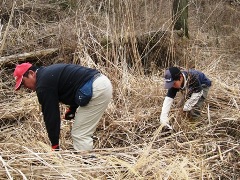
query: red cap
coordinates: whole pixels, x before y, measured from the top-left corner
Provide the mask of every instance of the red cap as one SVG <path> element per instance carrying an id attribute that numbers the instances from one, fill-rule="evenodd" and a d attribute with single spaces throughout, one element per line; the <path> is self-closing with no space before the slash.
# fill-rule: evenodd
<path id="1" fill-rule="evenodd" d="M 33 65 L 29 63 L 23 63 L 21 64 L 16 66 L 16 67 L 13 74 L 16 82 L 15 86 L 15 90 L 19 90 L 21 85 L 24 73 L 26 73 L 26 71 Z"/>

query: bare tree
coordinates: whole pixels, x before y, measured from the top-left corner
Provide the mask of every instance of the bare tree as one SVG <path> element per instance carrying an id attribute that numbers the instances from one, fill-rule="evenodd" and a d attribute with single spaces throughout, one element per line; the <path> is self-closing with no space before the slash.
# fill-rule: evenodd
<path id="1" fill-rule="evenodd" d="M 173 0 L 173 19 L 174 25 L 173 29 L 176 30 L 183 30 L 184 34 L 185 37 L 189 38 L 188 29 L 188 0 Z"/>

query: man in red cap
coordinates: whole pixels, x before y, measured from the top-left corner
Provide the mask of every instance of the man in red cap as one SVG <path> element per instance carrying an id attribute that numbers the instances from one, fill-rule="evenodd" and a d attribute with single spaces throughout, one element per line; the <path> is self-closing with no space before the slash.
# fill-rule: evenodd
<path id="1" fill-rule="evenodd" d="M 15 90 L 19 90 L 22 85 L 26 88 L 36 91 L 39 103 L 41 103 L 44 120 L 50 141 L 52 145 L 52 149 L 57 150 L 59 149 L 59 144 L 60 126 L 61 122 L 60 118 L 59 101 L 70 106 L 65 115 L 65 119 L 69 120 L 75 118 L 71 133 L 73 141 L 73 146 L 75 150 L 93 150 L 93 141 L 92 137 L 100 120 L 112 97 L 112 86 L 110 80 L 105 75 L 101 74 L 98 70 L 73 64 L 56 64 L 45 67 L 41 67 L 39 68 L 29 63 L 23 63 L 15 67 L 14 76 L 16 81 Z"/>
<path id="2" fill-rule="evenodd" d="M 206 99 L 209 88 L 211 86 L 211 82 L 205 75 L 205 74 L 199 71 L 191 69 L 186 71 L 182 71 L 177 67 L 171 67 L 165 71 L 164 79 L 165 83 L 165 89 L 168 89 L 167 94 L 164 100 L 160 117 L 160 123 L 164 125 L 167 129 L 172 129 L 172 128 L 169 123 L 169 119 L 168 116 L 171 106 L 176 95 L 179 90 L 187 92 L 186 93 L 186 100 L 183 107 L 183 111 L 187 112 L 193 120 L 194 119 L 198 119 L 200 116 L 201 112 L 201 108 L 205 99 Z"/>
<path id="3" fill-rule="evenodd" d="M 20 65 L 17 65 L 14 72 L 14 77 L 16 82 L 15 86 L 15 90 L 19 90 L 22 83 L 23 77 L 24 75 L 32 65 L 33 64 L 28 63 L 24 63 Z M 33 90 L 35 90 L 34 88 Z"/>

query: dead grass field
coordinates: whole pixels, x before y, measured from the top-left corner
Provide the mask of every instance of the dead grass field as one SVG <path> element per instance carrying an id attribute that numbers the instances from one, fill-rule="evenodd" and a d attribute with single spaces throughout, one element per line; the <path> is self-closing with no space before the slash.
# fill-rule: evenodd
<path id="1" fill-rule="evenodd" d="M 176 106 L 181 94 L 177 96 L 171 112 L 171 119 L 174 125 L 175 130 L 170 136 L 162 133 L 159 118 L 164 97 L 166 92 L 163 88 L 162 74 L 165 67 L 158 68 L 150 74 L 146 75 L 141 73 L 143 68 L 139 63 L 141 56 L 134 45 L 135 36 L 144 33 L 163 30 L 171 32 L 171 1 L 155 0 L 139 0 L 113 1 L 107 0 L 95 1 L 83 0 L 78 5 L 77 0 L 65 0 L 61 1 L 53 0 L 17 0 L 15 4 L 11 1 L 2 0 L 0 15 L 1 20 L 0 31 L 0 51 L 1 57 L 0 84 L 0 179 L 170 179 L 182 180 L 189 179 L 221 179 L 238 180 L 240 176 L 240 110 L 240 17 L 240 1 L 206 0 L 194 0 L 189 2 L 189 30 L 190 38 L 184 50 L 186 68 L 189 60 L 196 69 L 203 71 L 214 82 L 204 106 L 202 118 L 199 122 L 192 122 L 182 115 Z M 61 151 L 52 153 L 37 98 L 35 93 L 24 90 L 15 92 L 12 74 L 15 66 L 21 60 L 16 58 L 4 64 L 1 59 L 13 55 L 50 49 L 57 48 L 57 53 L 24 60 L 29 61 L 37 65 L 47 65 L 60 62 L 81 64 L 99 69 L 111 79 L 114 89 L 113 99 L 102 119 L 95 134 L 95 149 L 90 152 L 79 152 L 73 151 L 70 133 L 72 121 L 62 120 L 61 131 Z M 135 66 L 128 67 L 127 50 L 119 41 L 130 37 Z M 60 104 L 61 111 L 63 115 L 67 106 Z M 106 40 L 112 43 L 104 47 L 101 42 Z M 168 59 L 162 59 L 167 65 Z M 168 47 L 174 52 L 174 47 Z"/>

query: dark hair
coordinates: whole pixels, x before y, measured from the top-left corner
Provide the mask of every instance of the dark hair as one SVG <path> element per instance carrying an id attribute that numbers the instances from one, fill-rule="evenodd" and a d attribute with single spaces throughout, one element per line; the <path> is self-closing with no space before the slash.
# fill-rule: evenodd
<path id="1" fill-rule="evenodd" d="M 30 70 L 34 71 L 35 72 L 38 68 L 38 67 L 33 65 L 33 66 L 30 67 L 23 75 L 23 77 L 28 77 L 29 71 Z"/>

